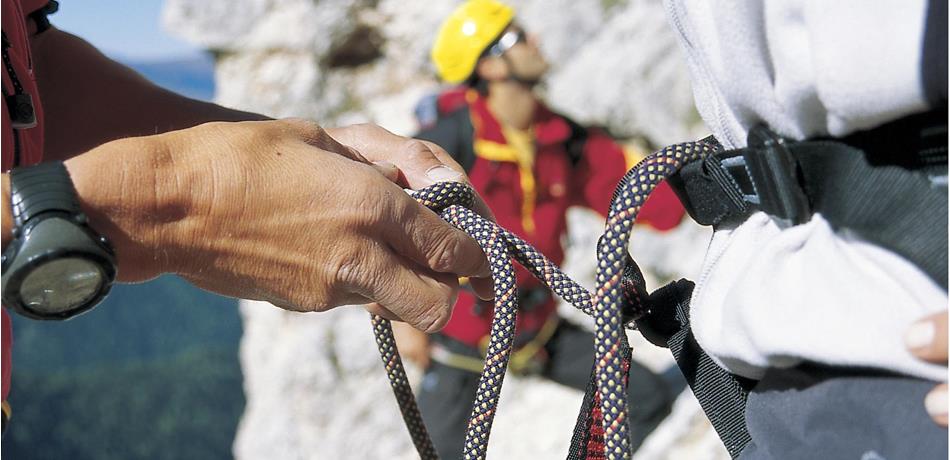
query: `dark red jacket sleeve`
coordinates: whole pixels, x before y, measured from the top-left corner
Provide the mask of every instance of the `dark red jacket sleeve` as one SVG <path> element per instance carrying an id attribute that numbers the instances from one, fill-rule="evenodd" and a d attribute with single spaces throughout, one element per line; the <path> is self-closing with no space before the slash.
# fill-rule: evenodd
<path id="1" fill-rule="evenodd" d="M 614 190 L 626 171 L 634 165 L 629 163 L 622 147 L 601 130 L 593 128 L 588 131 L 588 137 L 575 173 L 575 189 L 582 193 L 575 194 L 576 200 L 574 204 L 589 207 L 606 217 Z M 653 192 L 639 213 L 637 223 L 645 223 L 659 230 L 668 230 L 678 225 L 685 213 L 683 206 L 671 188 L 663 181 Z"/>

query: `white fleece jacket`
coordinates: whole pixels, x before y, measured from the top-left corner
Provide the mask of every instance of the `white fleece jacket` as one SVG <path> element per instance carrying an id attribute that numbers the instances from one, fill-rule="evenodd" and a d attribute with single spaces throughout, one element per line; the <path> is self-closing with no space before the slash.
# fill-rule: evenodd
<path id="1" fill-rule="evenodd" d="M 840 136 L 927 109 L 921 84 L 920 65 L 926 6 L 924 0 L 809 0 L 763 1 L 665 0 L 670 21 L 686 51 L 697 108 L 713 134 L 728 148 L 744 147 L 748 129 L 763 121 L 786 138 L 802 139 L 820 135 Z M 805 360 L 835 365 L 875 367 L 934 380 L 947 380 L 947 367 L 923 363 L 913 358 L 904 348 L 901 335 L 911 323 L 925 315 L 947 308 L 947 292 L 911 263 L 896 254 L 845 232 L 835 232 L 819 214 L 803 226 L 785 227 L 760 212 L 736 228 L 715 232 L 692 301 L 691 321 L 698 342 L 718 364 L 740 375 L 758 379 L 767 367 L 791 367 Z"/>

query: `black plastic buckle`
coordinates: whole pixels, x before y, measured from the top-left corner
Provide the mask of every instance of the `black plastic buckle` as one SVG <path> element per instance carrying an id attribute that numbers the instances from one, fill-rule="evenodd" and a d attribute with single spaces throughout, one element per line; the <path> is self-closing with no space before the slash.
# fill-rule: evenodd
<path id="1" fill-rule="evenodd" d="M 761 211 L 794 224 L 805 223 L 811 216 L 811 206 L 802 186 L 799 164 L 783 139 L 764 126 L 759 126 L 750 130 L 747 148 L 720 152 L 684 166 L 679 172 L 671 177 L 669 182 L 680 198 L 692 218 L 700 224 L 716 226 L 726 221 L 743 221 L 754 211 Z"/>
<path id="2" fill-rule="evenodd" d="M 726 220 L 743 219 L 749 214 L 750 208 L 759 202 L 752 183 L 748 176 L 742 150 L 733 150 L 718 153 L 685 165 L 681 170 L 669 178 L 668 182 L 677 194 L 690 216 L 699 224 L 715 226 Z"/>
<path id="3" fill-rule="evenodd" d="M 768 214 L 787 220 L 794 225 L 801 224 L 809 220 L 811 213 L 809 201 L 801 185 L 801 175 L 798 162 L 789 150 L 784 140 L 766 127 L 760 125 L 749 131 L 748 142 L 749 147 L 744 154 L 746 167 L 758 198 L 757 208 Z"/>
<path id="4" fill-rule="evenodd" d="M 26 129 L 34 127 L 37 125 L 36 113 L 31 95 L 27 93 L 17 93 L 6 96 L 6 101 L 11 121 L 11 126 L 15 129 Z"/>

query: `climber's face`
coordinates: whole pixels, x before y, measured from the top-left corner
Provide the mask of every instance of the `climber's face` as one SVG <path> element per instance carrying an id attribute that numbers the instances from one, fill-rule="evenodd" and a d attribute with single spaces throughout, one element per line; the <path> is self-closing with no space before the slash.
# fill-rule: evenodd
<path id="1" fill-rule="evenodd" d="M 509 78 L 526 83 L 537 83 L 544 75 L 550 66 L 541 52 L 536 37 L 528 34 L 519 25 L 511 24 L 502 34 L 496 43 L 486 51 L 485 63 L 490 70 L 485 76 L 490 80 L 505 79 Z"/>
<path id="2" fill-rule="evenodd" d="M 550 66 L 541 52 L 536 36 L 528 34 L 518 26 L 512 24 L 501 38 L 505 40 L 505 35 L 517 37 L 517 41 L 505 53 L 509 66 L 509 71 L 513 77 L 520 80 L 537 82 L 542 78 Z"/>

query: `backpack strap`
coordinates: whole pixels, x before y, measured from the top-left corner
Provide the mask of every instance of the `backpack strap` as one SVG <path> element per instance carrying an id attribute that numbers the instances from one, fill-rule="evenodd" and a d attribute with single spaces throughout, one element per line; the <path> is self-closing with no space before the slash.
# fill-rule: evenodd
<path id="1" fill-rule="evenodd" d="M 586 144 L 590 134 L 588 129 L 569 118 L 561 116 L 567 123 L 571 132 L 564 144 L 565 149 L 570 159 L 572 166 L 579 164 L 583 157 Z"/>
<path id="2" fill-rule="evenodd" d="M 440 116 L 434 125 L 421 131 L 413 137 L 419 139 L 430 141 L 442 147 L 463 167 L 466 172 L 470 172 L 476 158 L 474 147 L 474 128 L 469 111 L 469 107 L 465 105 L 448 114 Z"/>

